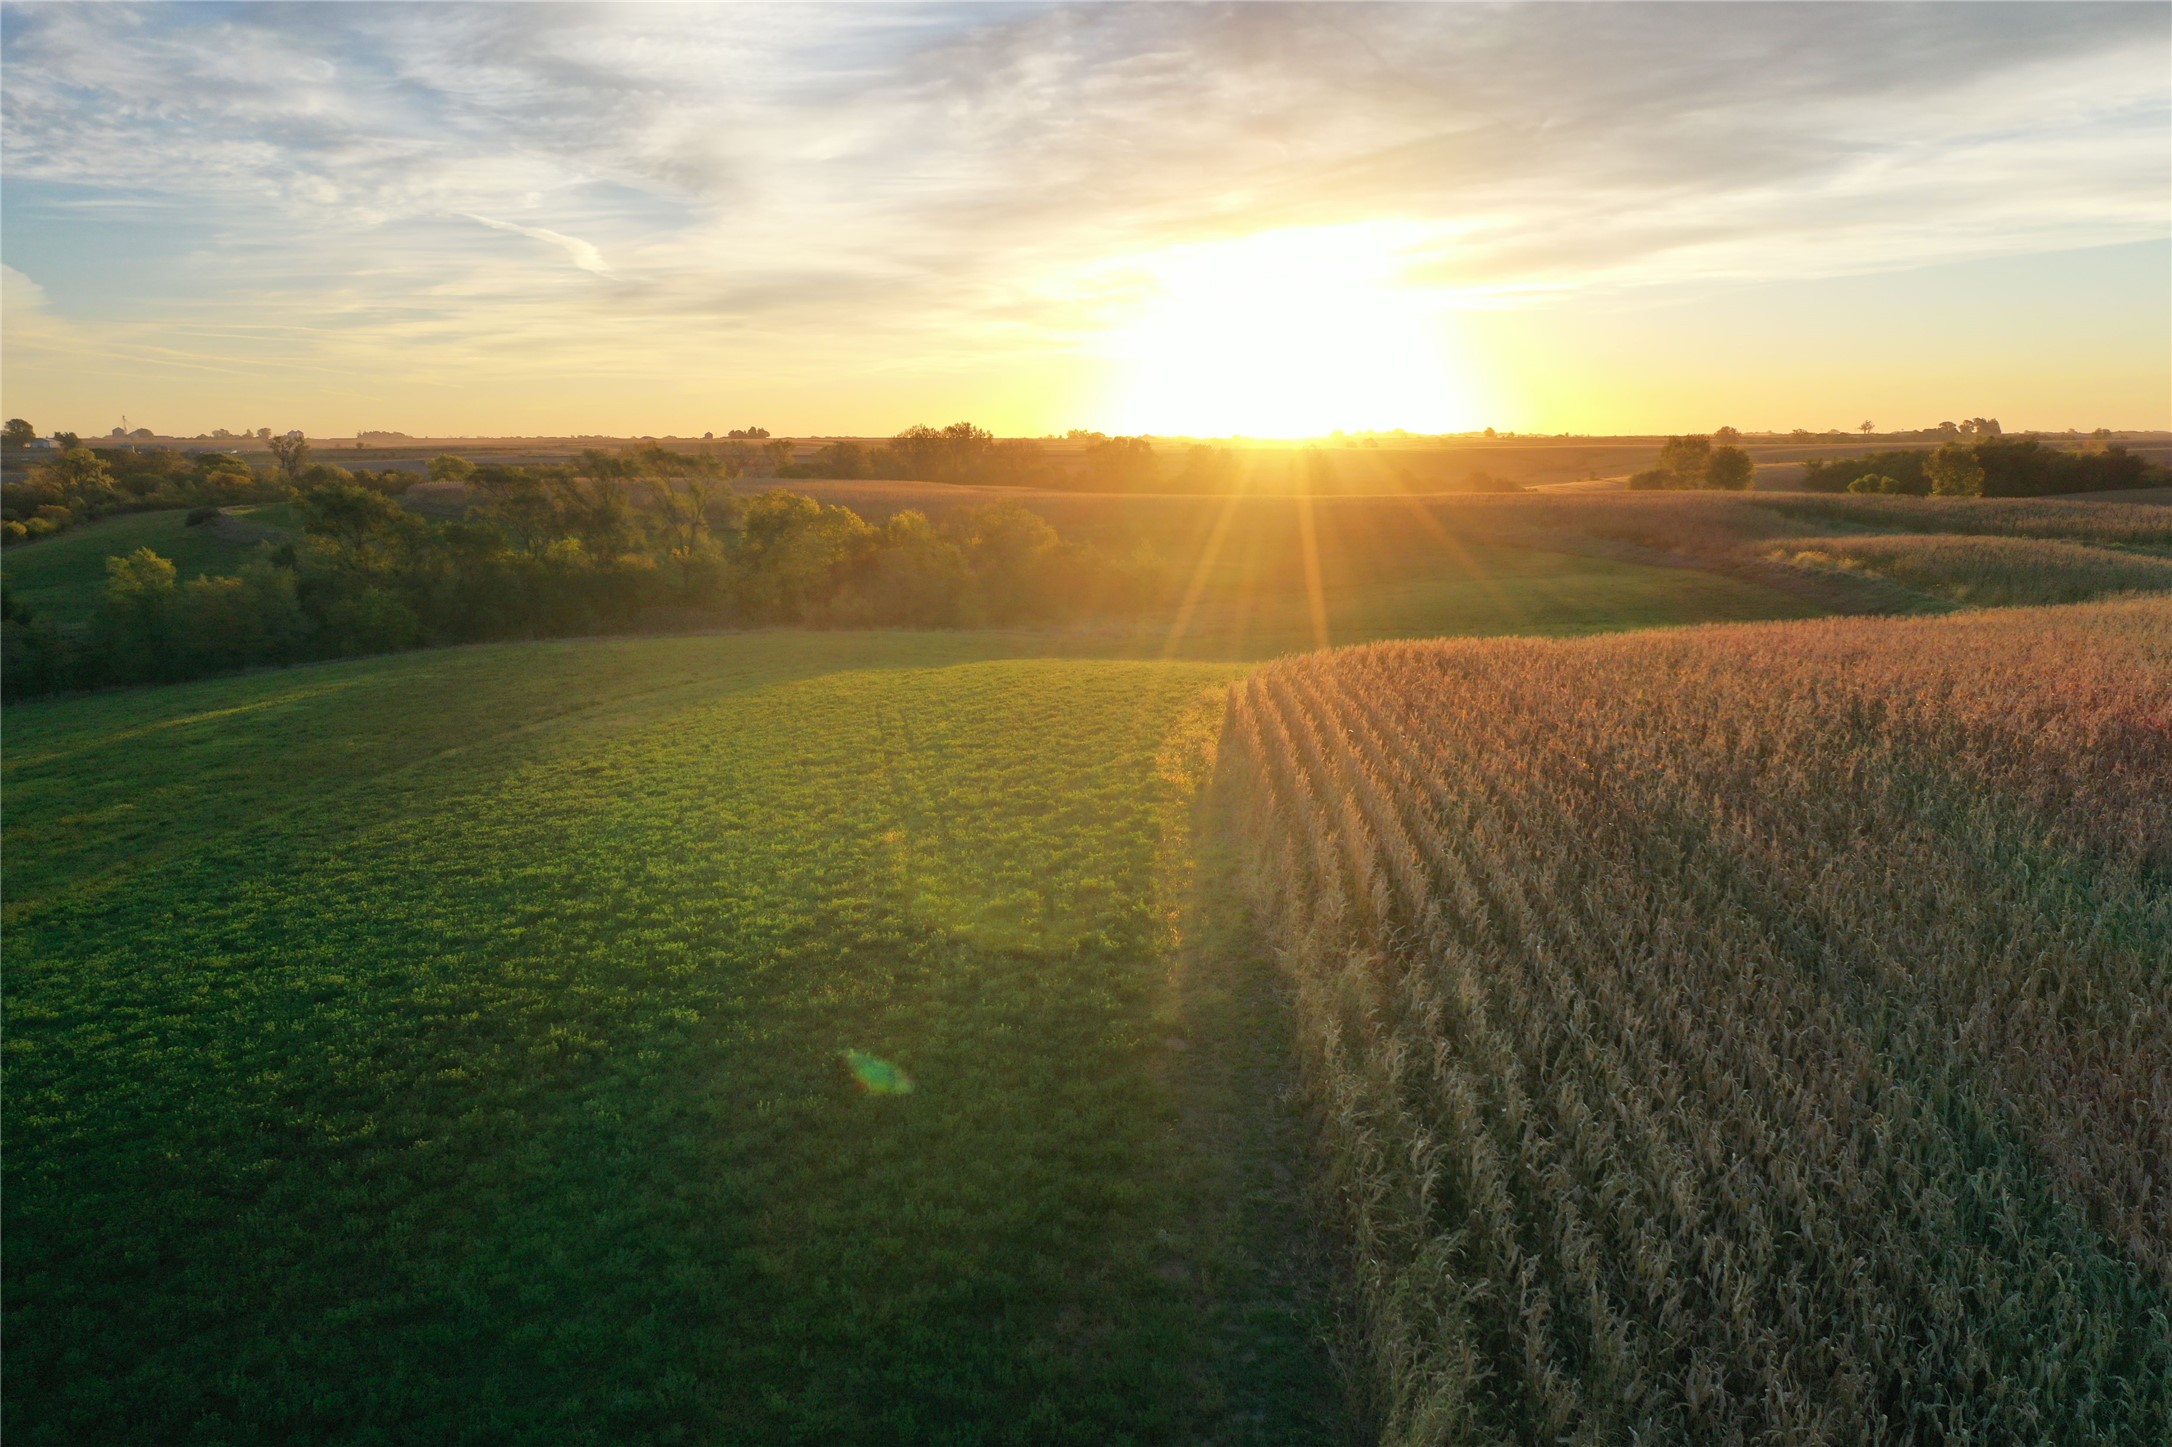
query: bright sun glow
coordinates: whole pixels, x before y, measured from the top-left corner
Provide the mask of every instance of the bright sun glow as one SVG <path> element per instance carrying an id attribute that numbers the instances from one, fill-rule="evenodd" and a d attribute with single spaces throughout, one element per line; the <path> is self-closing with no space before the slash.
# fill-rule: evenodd
<path id="1" fill-rule="evenodd" d="M 1152 299 L 1117 341 L 1119 368 L 1111 422 L 1117 431 L 1198 436 L 1307 437 L 1342 430 L 1448 431 L 1469 427 L 1472 392 L 1449 354 L 1447 322 L 1428 294 L 1402 284 L 1398 237 L 1392 227 L 1355 226 L 1265 233 L 1241 240 L 1176 247 L 1138 264 L 1152 280 Z"/>

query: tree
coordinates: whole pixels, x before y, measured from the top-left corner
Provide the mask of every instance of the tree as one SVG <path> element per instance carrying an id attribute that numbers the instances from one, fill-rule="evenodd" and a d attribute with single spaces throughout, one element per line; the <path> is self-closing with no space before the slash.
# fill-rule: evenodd
<path id="1" fill-rule="evenodd" d="M 991 617 L 1000 621 L 1032 616 L 1053 601 L 1048 563 L 1058 548 L 1057 534 L 1044 519 L 1013 500 L 953 515 L 945 529 L 960 546 L 980 584 L 983 597 Z"/>
<path id="2" fill-rule="evenodd" d="M 97 492 L 111 489 L 113 482 L 112 473 L 104 459 L 91 449 L 77 445 L 66 447 L 50 465 L 52 472 L 71 493 Z"/>
<path id="3" fill-rule="evenodd" d="M 651 485 L 651 498 L 665 525 L 666 534 L 672 541 L 674 551 L 682 560 L 704 555 L 712 527 L 712 512 L 716 504 L 713 475 L 694 471 L 686 475 L 683 491 L 669 476 L 656 479 Z"/>
<path id="4" fill-rule="evenodd" d="M 1931 495 L 1955 497 L 1981 497 L 1984 491 L 1985 471 L 1972 449 L 1959 443 L 1948 443 L 1939 447 L 1925 462 L 1925 474 L 1929 481 Z"/>
<path id="5" fill-rule="evenodd" d="M 301 503 L 305 532 L 331 539 L 347 549 L 358 552 L 374 540 L 395 538 L 421 522 L 383 492 L 351 483 L 334 482 L 305 492 Z"/>
<path id="6" fill-rule="evenodd" d="M 1195 444 L 1188 448 L 1182 478 L 1182 487 L 1188 491 L 1219 492 L 1229 484 L 1234 471 L 1234 460 L 1231 451 L 1205 444 Z"/>
<path id="7" fill-rule="evenodd" d="M 36 438 L 35 428 L 24 418 L 9 419 L 5 424 L 4 437 L 6 445 L 18 448 L 27 448 Z"/>
<path id="8" fill-rule="evenodd" d="M 128 606 L 140 606 L 172 590 L 177 577 L 175 565 L 148 547 L 139 547 L 128 555 L 108 557 L 105 562 L 107 577 L 104 594 L 107 601 Z"/>
<path id="9" fill-rule="evenodd" d="M 306 439 L 297 432 L 267 439 L 277 468 L 286 481 L 293 482 L 298 478 L 301 469 L 308 459 L 310 450 Z"/>
<path id="10" fill-rule="evenodd" d="M 1710 439 L 1701 435 L 1671 436 L 1659 451 L 1658 466 L 1672 477 L 1672 486 L 1678 488 L 1695 488 L 1704 485 L 1706 467 L 1712 450 Z"/>
<path id="11" fill-rule="evenodd" d="M 1707 488 L 1736 491 L 1749 489 L 1754 476 L 1755 465 L 1749 454 L 1740 447 L 1725 445 L 1713 448 L 1706 462 L 1703 481 Z"/>
<path id="12" fill-rule="evenodd" d="M 970 575 L 960 546 L 938 534 L 923 514 L 912 509 L 892 515 L 880 527 L 872 550 L 857 562 L 834 610 L 840 621 L 943 626 L 965 621 L 972 591 Z"/>
<path id="13" fill-rule="evenodd" d="M 774 621 L 796 621 L 806 617 L 832 595 L 839 576 L 874 540 L 874 530 L 848 508 L 822 505 L 804 495 L 780 491 L 760 494 L 749 501 L 742 526 L 737 582 L 743 605 L 756 617 Z"/>
<path id="14" fill-rule="evenodd" d="M 477 468 L 470 460 L 451 454 L 442 454 L 430 460 L 427 467 L 428 476 L 434 481 L 467 481 L 475 475 Z"/>
<path id="15" fill-rule="evenodd" d="M 963 421 L 938 429 L 919 423 L 894 436 L 888 450 L 902 476 L 918 480 L 966 481 L 976 479 L 994 452 L 995 440 L 991 432 Z"/>
<path id="16" fill-rule="evenodd" d="M 553 541 L 565 535 L 566 527 L 557 490 L 543 477 L 530 469 L 518 467 L 494 467 L 480 470 L 474 482 L 480 502 L 475 515 L 494 523 L 529 554 L 539 554 Z"/>
<path id="17" fill-rule="evenodd" d="M 1866 437 L 1875 431 L 1875 423 L 1869 420 L 1865 420 L 1858 424 L 1858 430 L 1866 436 Z"/>
<path id="18" fill-rule="evenodd" d="M 107 579 L 92 630 L 100 652 L 119 681 L 135 681 L 165 673 L 172 656 L 172 620 L 176 591 L 176 565 L 147 547 L 140 547 L 129 554 L 105 559 Z"/>
<path id="19" fill-rule="evenodd" d="M 1939 422 L 1935 430 L 1945 436 L 1952 437 L 1959 435 L 1961 428 L 1954 422 L 1948 420 Z"/>
<path id="20" fill-rule="evenodd" d="M 1734 444 L 1740 442 L 1741 434 L 1739 430 L 1732 426 L 1723 426 L 1715 430 L 1713 437 L 1715 442 L 1723 444 Z"/>
<path id="21" fill-rule="evenodd" d="M 1086 475 L 1094 485 L 1115 489 L 1131 488 L 1151 481 L 1155 474 L 1155 457 L 1151 442 L 1145 437 L 1123 436 L 1092 444 L 1083 452 Z"/>
<path id="22" fill-rule="evenodd" d="M 870 475 L 869 459 L 865 448 L 855 441 L 840 441 L 821 448 L 814 456 L 814 466 L 826 477 L 837 479 L 859 479 Z"/>

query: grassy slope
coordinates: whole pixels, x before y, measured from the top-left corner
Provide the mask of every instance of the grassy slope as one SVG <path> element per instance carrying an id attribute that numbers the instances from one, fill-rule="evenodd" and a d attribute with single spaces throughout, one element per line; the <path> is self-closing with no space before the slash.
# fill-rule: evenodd
<path id="1" fill-rule="evenodd" d="M 257 544 L 205 528 L 185 526 L 186 509 L 174 509 L 114 516 L 7 550 L 0 562 L 16 596 L 36 613 L 64 624 L 85 621 L 94 610 L 105 579 L 105 559 L 147 546 L 175 563 L 180 579 L 215 573 L 231 574 L 247 563 Z M 283 506 L 249 510 L 250 515 L 286 513 Z"/>
<path id="2" fill-rule="evenodd" d="M 775 634 L 442 652 L 10 710 L 8 1261 L 12 1325 L 7 1428 L 21 1440 L 1153 1440 L 1266 1432 L 1255 1405 L 1317 1403 L 1324 1379 L 1303 1311 L 1256 1296 L 1242 1244 L 1260 1231 L 1209 1141 L 1187 1133 L 1169 934 L 1186 767 L 1173 749 L 1214 666 L 1003 660 L 987 636 Z M 843 1048 L 875 1050 L 914 1074 L 910 1097 L 858 1097 L 836 1068 Z"/>

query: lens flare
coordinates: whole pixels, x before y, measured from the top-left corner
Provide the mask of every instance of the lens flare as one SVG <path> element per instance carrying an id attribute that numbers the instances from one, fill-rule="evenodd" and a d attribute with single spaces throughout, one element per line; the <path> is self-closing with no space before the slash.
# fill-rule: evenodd
<path id="1" fill-rule="evenodd" d="M 844 1051 L 842 1058 L 849 1072 L 864 1093 L 872 1095 L 910 1094 L 914 1084 L 900 1067 L 877 1056 L 856 1049 Z"/>

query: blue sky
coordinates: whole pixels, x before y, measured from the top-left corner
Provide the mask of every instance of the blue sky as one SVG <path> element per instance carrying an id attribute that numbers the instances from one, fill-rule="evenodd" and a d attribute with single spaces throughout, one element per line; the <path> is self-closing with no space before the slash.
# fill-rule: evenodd
<path id="1" fill-rule="evenodd" d="M 86 431 L 129 417 L 171 431 L 264 425 L 447 432 L 694 432 L 761 419 L 780 432 L 876 432 L 967 415 L 1011 432 L 1248 415 L 1239 396 L 1187 392 L 1184 378 L 1256 358 L 1278 306 L 1311 318 L 1276 361 L 1302 392 L 1308 366 L 1349 370 L 1437 347 L 1439 405 L 1381 375 L 1382 424 L 1590 430 L 1921 423 L 1982 412 L 2018 426 L 2172 426 L 2172 6 L 1627 5 L 715 7 L 342 5 L 7 5 L 0 14 L 0 260 L 6 267 L 0 374 L 9 414 Z M 1216 249 L 1297 258 L 1205 309 L 1173 294 Z M 1353 259 L 1376 290 L 1349 308 L 1371 329 L 1336 335 L 1324 267 Z M 1140 370 L 1139 338 L 1166 338 L 1175 316 L 1215 333 L 1184 341 L 1176 365 Z M 1327 246 L 1258 247 L 1278 235 L 1330 237 Z"/>

